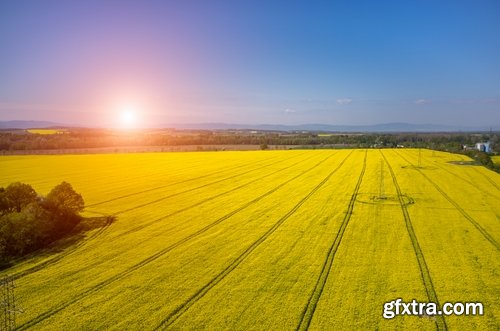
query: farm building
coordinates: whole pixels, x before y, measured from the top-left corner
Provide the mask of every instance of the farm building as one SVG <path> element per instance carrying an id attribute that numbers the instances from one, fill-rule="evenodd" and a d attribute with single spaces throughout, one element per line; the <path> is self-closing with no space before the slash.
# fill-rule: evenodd
<path id="1" fill-rule="evenodd" d="M 476 144 L 475 146 L 477 150 L 488 153 L 492 153 L 491 152 L 490 142 L 481 142 Z"/>

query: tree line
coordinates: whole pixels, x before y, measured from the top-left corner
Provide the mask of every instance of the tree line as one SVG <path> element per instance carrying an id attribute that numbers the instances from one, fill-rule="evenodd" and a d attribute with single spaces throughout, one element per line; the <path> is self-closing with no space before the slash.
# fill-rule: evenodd
<path id="1" fill-rule="evenodd" d="M 494 151 L 500 146 L 500 133 L 496 132 L 470 133 L 461 132 L 411 133 L 336 133 L 322 134 L 318 132 L 310 132 L 296 131 L 292 132 L 270 131 L 226 130 L 178 130 L 172 129 L 139 131 L 132 134 L 103 129 L 91 129 L 80 128 L 69 129 L 63 134 L 46 135 L 22 133 L 22 130 L 14 131 L 0 131 L 0 153 L 7 153 L 20 150 L 62 150 L 66 149 L 147 146 L 197 146 L 199 150 L 203 150 L 203 145 L 255 145 L 267 150 L 271 146 L 282 146 L 312 149 L 331 148 L 393 148 L 398 147 L 421 148 L 466 154 L 474 158 L 478 163 L 500 173 L 500 167 L 493 162 L 488 154 L 473 150 L 464 150 L 462 145 L 473 146 L 478 142 L 489 141 Z"/>
<path id="2" fill-rule="evenodd" d="M 489 141 L 494 145 L 500 141 L 500 133 L 348 133 L 323 135 L 317 132 L 291 132 L 261 131 L 255 132 L 241 130 L 237 131 L 227 130 L 185 130 L 143 131 L 130 134 L 121 134 L 113 131 L 101 129 L 72 129 L 63 134 L 46 135 L 32 134 L 23 134 L 13 131 L 0 131 L 0 151 L 57 149 L 95 148 L 137 146 L 230 145 L 256 145 L 260 146 L 283 145 L 322 147 L 345 145 L 351 147 L 367 148 L 372 147 L 395 147 L 399 145 L 410 147 L 429 148 L 454 152 L 460 152 L 463 144 L 472 145 L 481 141 Z"/>
<path id="3" fill-rule="evenodd" d="M 76 192 L 69 183 L 63 182 L 55 187 L 45 196 L 39 195 L 30 185 L 15 181 L 6 187 L 0 187 L 0 262 L 4 265 L 14 258 L 22 256 L 39 249 L 46 247 L 53 242 L 62 238 L 72 232 L 82 219 L 80 213 L 84 208 L 84 201 L 82 196 Z"/>

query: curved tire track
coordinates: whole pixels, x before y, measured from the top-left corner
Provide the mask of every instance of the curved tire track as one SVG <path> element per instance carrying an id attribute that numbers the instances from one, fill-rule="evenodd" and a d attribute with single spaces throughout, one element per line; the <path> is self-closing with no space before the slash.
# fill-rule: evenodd
<path id="1" fill-rule="evenodd" d="M 283 216 L 257 240 L 253 243 L 241 254 L 234 260 L 223 270 L 210 281 L 197 291 L 183 303 L 177 307 L 162 320 L 156 328 L 166 328 L 173 323 L 193 305 L 242 263 L 256 248 L 270 236 L 289 218 L 315 193 L 320 189 L 345 162 L 353 152 L 350 152 L 334 170 L 333 170 L 303 198 L 288 212 Z"/>
<path id="2" fill-rule="evenodd" d="M 300 321 L 297 330 L 307 330 L 309 327 L 315 312 L 315 310 L 323 292 L 324 287 L 327 281 L 336 253 L 353 212 L 354 206 L 366 168 L 367 151 L 365 151 L 363 166 L 353 193 L 343 220 L 335 238 L 329 249 L 327 256 L 323 264 L 321 272 L 317 280 L 313 291 L 301 315 Z"/>
<path id="3" fill-rule="evenodd" d="M 319 166 L 333 156 L 333 154 L 319 162 L 313 166 L 265 193 L 249 202 L 218 219 L 214 222 L 201 229 L 189 236 L 169 246 L 141 261 L 121 272 L 95 285 L 82 292 L 71 299 L 56 306 L 48 310 L 29 321 L 19 326 L 17 330 L 26 330 L 26 329 L 34 326 L 48 318 L 63 310 L 69 306 L 83 299 L 109 285 L 123 278 L 142 267 L 154 261 L 174 249 L 205 232 L 214 226 L 224 221 L 276 191 L 285 185 L 296 179 Z"/>
<path id="4" fill-rule="evenodd" d="M 422 251 L 415 233 L 413 227 L 411 219 L 405 203 L 404 198 L 394 172 L 390 164 L 383 153 L 379 150 L 387 165 L 397 192 L 398 197 L 405 221 L 406 226 L 417 260 L 424 285 L 429 301 L 435 303 L 440 306 L 437 294 L 435 290 L 429 270 Z M 443 315 L 436 315 L 436 326 L 438 330 L 447 330 L 446 322 Z"/>

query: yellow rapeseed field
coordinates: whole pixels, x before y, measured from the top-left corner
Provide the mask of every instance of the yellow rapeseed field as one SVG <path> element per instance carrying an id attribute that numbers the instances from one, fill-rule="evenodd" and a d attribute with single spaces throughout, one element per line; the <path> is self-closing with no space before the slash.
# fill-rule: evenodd
<path id="1" fill-rule="evenodd" d="M 314 330 L 367 329 L 464 330 L 497 329 L 500 322 L 500 253 L 500 175 L 480 166 L 449 162 L 468 159 L 464 156 L 436 151 L 403 149 L 348 150 L 163 153 L 33 156 L 0 156 L 0 187 L 15 181 L 27 182 L 43 195 L 62 180 L 70 183 L 86 200 L 85 216 L 116 215 L 116 221 L 110 225 L 86 233 L 85 238 L 52 254 L 39 254 L 1 272 L 15 277 L 16 302 L 25 312 L 16 315 L 19 330 L 89 330 L 210 329 L 248 330 L 255 329 L 286 330 L 309 329 Z M 386 321 L 382 315 L 384 302 L 396 299 L 440 302 L 478 301 L 484 304 L 484 316 L 400 316 Z"/>
<path id="2" fill-rule="evenodd" d="M 64 130 L 46 129 L 29 129 L 25 131 L 29 132 L 28 133 L 45 135 L 49 135 L 63 133 L 64 131 Z"/>

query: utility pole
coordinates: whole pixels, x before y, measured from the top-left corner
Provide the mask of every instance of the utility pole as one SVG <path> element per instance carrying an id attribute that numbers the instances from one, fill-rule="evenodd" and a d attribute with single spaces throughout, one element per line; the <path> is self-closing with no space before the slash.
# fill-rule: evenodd
<path id="1" fill-rule="evenodd" d="M 14 292 L 15 285 L 13 280 L 10 276 L 6 276 L 0 279 L 0 314 L 3 316 L 0 316 L 0 329 L 7 331 L 16 330 L 16 319 L 15 314 L 22 311 L 16 307 Z"/>

